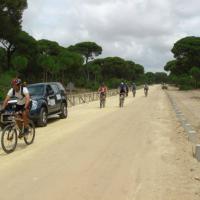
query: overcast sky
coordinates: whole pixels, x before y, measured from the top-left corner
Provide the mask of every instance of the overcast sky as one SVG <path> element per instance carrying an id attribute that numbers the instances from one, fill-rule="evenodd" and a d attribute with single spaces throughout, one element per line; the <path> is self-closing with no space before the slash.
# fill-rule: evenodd
<path id="1" fill-rule="evenodd" d="M 114 56 L 118 56 L 128 60 L 132 60 L 144 66 L 146 71 L 163 71 L 163 67 L 173 56 L 170 51 L 176 41 L 181 38 L 189 35 L 200 36 L 200 0 L 28 0 L 28 9 L 24 12 L 23 21 L 23 29 L 37 39 L 47 39 L 55 41 L 66 47 L 82 41 L 93 41 L 103 47 L 103 57 Z"/>

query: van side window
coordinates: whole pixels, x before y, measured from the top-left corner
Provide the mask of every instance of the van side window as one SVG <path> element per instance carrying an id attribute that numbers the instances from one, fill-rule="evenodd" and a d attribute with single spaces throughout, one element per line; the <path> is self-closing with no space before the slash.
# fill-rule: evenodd
<path id="1" fill-rule="evenodd" d="M 59 92 L 59 87 L 58 89 L 57 85 L 53 84 L 51 85 L 53 90 L 55 94 L 58 94 Z"/>
<path id="2" fill-rule="evenodd" d="M 49 85 L 47 85 L 46 89 L 47 95 L 50 95 L 54 93 L 54 92 L 51 86 Z"/>

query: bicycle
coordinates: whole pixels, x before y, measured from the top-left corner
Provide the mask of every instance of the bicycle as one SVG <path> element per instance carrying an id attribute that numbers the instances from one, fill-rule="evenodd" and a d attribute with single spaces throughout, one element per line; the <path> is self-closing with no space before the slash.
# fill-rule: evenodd
<path id="1" fill-rule="evenodd" d="M 14 151 L 16 148 L 20 134 L 24 133 L 24 122 L 23 120 L 20 112 L 13 112 L 9 114 L 9 120 L 8 125 L 6 125 L 3 129 L 1 137 L 1 142 L 2 148 L 4 151 L 4 152 L 8 154 L 14 152 Z M 35 128 L 34 124 L 30 119 L 29 122 L 28 133 L 24 135 L 23 136 L 24 142 L 28 145 L 32 144 L 34 142 L 35 136 Z M 3 120 L 4 115 L 3 113 L 1 117 Z M 5 115 L 6 117 L 6 114 Z"/>
<path id="2" fill-rule="evenodd" d="M 148 90 L 146 89 L 144 89 L 145 97 L 149 96 L 148 95 Z"/>
<path id="3" fill-rule="evenodd" d="M 126 93 L 120 93 L 119 98 L 119 107 L 123 107 L 124 106 L 125 94 Z"/>
<path id="4" fill-rule="evenodd" d="M 100 93 L 100 108 L 105 108 L 106 94 L 104 93 Z"/>
<path id="5" fill-rule="evenodd" d="M 134 98 L 136 94 L 136 90 L 132 90 L 133 96 Z"/>

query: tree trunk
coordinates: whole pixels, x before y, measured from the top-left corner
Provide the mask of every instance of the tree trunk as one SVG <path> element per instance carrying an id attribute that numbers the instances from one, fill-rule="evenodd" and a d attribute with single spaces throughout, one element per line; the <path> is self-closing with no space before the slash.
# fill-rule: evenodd
<path id="1" fill-rule="evenodd" d="M 9 47 L 7 50 L 7 69 L 10 69 L 11 57 L 11 52 Z"/>
<path id="2" fill-rule="evenodd" d="M 11 67 L 11 57 L 15 50 L 14 46 L 12 44 L 8 44 L 10 45 L 7 47 L 7 69 L 10 69 Z"/>
<path id="3" fill-rule="evenodd" d="M 48 82 L 48 72 L 46 70 L 46 82 Z"/>
<path id="4" fill-rule="evenodd" d="M 46 71 L 44 69 L 43 74 L 43 82 L 47 81 L 46 80 Z"/>
<path id="5" fill-rule="evenodd" d="M 90 81 L 90 74 L 88 69 L 86 65 L 86 67 L 87 79 L 87 81 Z"/>
<path id="6" fill-rule="evenodd" d="M 85 64 L 86 68 L 86 75 L 87 81 L 90 81 L 90 76 L 87 64 L 88 64 L 88 61 L 89 57 L 86 57 L 86 66 Z"/>

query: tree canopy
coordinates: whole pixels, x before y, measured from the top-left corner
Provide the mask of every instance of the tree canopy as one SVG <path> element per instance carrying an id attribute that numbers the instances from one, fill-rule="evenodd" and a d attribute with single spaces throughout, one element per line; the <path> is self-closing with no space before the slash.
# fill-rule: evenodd
<path id="1" fill-rule="evenodd" d="M 0 44 L 1 42 L 0 51 L 0 79 L 9 84 L 11 82 L 6 80 L 12 76 L 19 76 L 29 83 L 33 82 L 52 81 L 60 81 L 66 85 L 69 81 L 80 87 L 86 87 L 92 89 L 96 89 L 103 80 L 110 88 L 117 87 L 122 80 L 128 83 L 132 82 L 141 83 L 143 84 L 145 80 L 145 71 L 143 66 L 131 60 L 126 60 L 119 57 L 115 57 L 97 58 L 102 54 L 103 50 L 101 46 L 93 41 L 85 41 L 66 47 L 62 46 L 58 42 L 45 39 L 36 40 L 36 39 L 26 32 L 22 30 L 22 18 L 24 10 L 27 8 L 27 0 L 0 0 Z M 159 77 L 154 74 L 146 73 L 147 77 L 154 77 L 151 81 L 152 84 L 155 77 Z M 171 70 L 171 69 L 168 65 L 166 69 Z M 2 90 L 0 86 L 0 97 Z"/>
<path id="2" fill-rule="evenodd" d="M 180 86 L 180 88 L 188 88 L 190 89 L 194 84 L 196 88 L 198 85 L 197 79 L 198 75 L 196 76 L 195 75 L 196 72 L 198 74 L 198 70 L 200 70 L 200 37 L 189 36 L 181 39 L 176 42 L 171 50 L 174 55 L 174 60 L 167 62 L 164 68 L 166 71 L 170 72 L 171 81 L 176 84 Z M 196 84 L 193 83 L 196 82 Z M 192 78 L 191 76 L 192 73 Z M 182 85 L 184 84 L 185 86 Z"/>
<path id="3" fill-rule="evenodd" d="M 27 7 L 27 0 L 1 0 L 0 3 L 0 25 L 1 23 L 0 30 L 0 41 L 4 48 L 6 49 L 7 53 L 7 68 L 9 68 L 12 54 L 15 50 L 15 46 L 17 39 L 18 35 L 21 30 L 22 16 L 23 12 Z"/>

